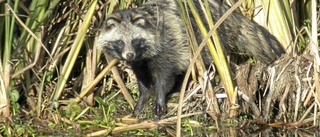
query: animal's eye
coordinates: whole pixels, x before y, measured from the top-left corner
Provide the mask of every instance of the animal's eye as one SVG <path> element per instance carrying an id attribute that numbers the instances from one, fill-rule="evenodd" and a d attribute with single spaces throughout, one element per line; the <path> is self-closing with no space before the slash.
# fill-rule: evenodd
<path id="1" fill-rule="evenodd" d="M 125 43 L 121 40 L 117 40 L 119 41 L 116 41 L 117 45 L 123 45 Z"/>
<path id="2" fill-rule="evenodd" d="M 145 46 L 144 42 L 145 44 L 145 39 L 133 39 L 131 42 L 132 46 L 134 47 L 138 47 L 143 48 Z"/>
<path id="3" fill-rule="evenodd" d="M 121 40 L 118 40 L 109 42 L 110 44 L 109 48 L 110 47 L 113 49 L 117 50 L 121 50 L 123 48 L 124 44 L 125 43 Z"/>
<path id="4" fill-rule="evenodd" d="M 138 18 L 133 19 L 133 21 L 132 21 L 134 24 L 142 27 L 143 25 L 144 27 L 146 23 L 146 19 L 142 17 L 138 17 Z"/>

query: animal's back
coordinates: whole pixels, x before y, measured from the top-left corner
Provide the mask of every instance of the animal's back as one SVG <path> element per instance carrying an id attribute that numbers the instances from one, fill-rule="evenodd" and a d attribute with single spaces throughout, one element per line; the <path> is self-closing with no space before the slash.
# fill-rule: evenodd
<path id="1" fill-rule="evenodd" d="M 266 30 L 266 29 L 235 11 L 231 13 L 217 29 L 217 34 L 218 32 L 220 42 L 221 42 L 225 52 L 229 55 L 253 57 L 256 59 L 261 61 L 267 64 L 271 63 L 280 57 L 285 53 L 284 49 L 275 37 Z M 216 0 L 209 0 L 211 12 L 212 17 L 214 22 L 217 22 L 226 12 L 230 7 L 224 4 L 223 4 Z M 205 19 L 204 15 L 197 0 L 193 0 L 202 18 Z M 196 31 L 198 29 L 197 25 L 193 22 L 193 27 Z M 205 26 L 209 26 L 208 25 L 204 19 Z M 202 37 L 198 37 L 198 40 L 202 40 Z"/>
<path id="2" fill-rule="evenodd" d="M 232 12 L 218 28 L 217 31 L 224 50 L 227 55 L 238 57 L 252 57 L 264 63 L 269 64 L 278 59 L 285 51 L 278 40 L 263 27 L 247 18 L 237 12 Z M 175 60 L 175 63 L 183 63 L 184 69 L 188 65 L 187 60 L 190 56 L 186 48 L 188 44 L 186 29 L 180 15 L 178 7 L 174 0 L 153 0 L 148 2 L 144 5 L 149 8 L 149 5 L 157 5 L 158 15 L 158 23 L 162 23 L 165 25 L 159 28 L 163 28 L 161 36 L 161 40 L 165 43 L 170 43 L 169 46 L 165 51 L 167 51 L 169 56 L 177 58 L 172 51 L 179 55 L 179 57 L 186 57 L 181 61 Z M 215 22 L 223 16 L 230 7 L 216 0 L 209 0 L 210 7 L 213 20 Z M 199 30 L 198 26 L 194 20 L 193 16 L 191 14 L 191 22 L 196 34 L 198 44 L 203 41 L 203 37 Z M 198 0 L 193 0 L 194 3 L 208 30 L 208 26 Z M 201 54 L 204 56 L 206 65 L 210 64 L 212 59 L 206 48 L 205 49 L 206 53 Z"/>

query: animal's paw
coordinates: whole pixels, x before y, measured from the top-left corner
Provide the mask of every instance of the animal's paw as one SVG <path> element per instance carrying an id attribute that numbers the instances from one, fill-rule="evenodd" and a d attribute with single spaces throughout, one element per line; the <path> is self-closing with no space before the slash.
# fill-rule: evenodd
<path id="1" fill-rule="evenodd" d="M 136 105 L 134 110 L 133 115 L 136 117 L 140 116 L 143 109 L 143 107 L 142 106 Z"/>
<path id="2" fill-rule="evenodd" d="M 166 113 L 167 109 L 166 105 L 164 104 L 162 104 L 156 103 L 155 107 L 155 111 L 154 109 L 156 115 L 159 116 L 160 116 Z"/>

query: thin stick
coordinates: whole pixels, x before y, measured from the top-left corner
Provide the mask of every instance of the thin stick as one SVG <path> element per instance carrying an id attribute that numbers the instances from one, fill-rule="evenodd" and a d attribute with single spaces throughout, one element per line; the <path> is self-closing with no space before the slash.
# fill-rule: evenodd
<path id="1" fill-rule="evenodd" d="M 102 78 L 106 77 L 105 76 L 117 62 L 119 60 L 115 59 L 112 59 L 114 60 L 110 61 L 107 67 L 92 81 L 90 85 L 89 85 L 83 90 L 79 96 L 74 99 L 75 102 L 79 102 L 81 99 L 82 98 L 95 86 L 99 83 L 97 82 L 100 82 Z"/>

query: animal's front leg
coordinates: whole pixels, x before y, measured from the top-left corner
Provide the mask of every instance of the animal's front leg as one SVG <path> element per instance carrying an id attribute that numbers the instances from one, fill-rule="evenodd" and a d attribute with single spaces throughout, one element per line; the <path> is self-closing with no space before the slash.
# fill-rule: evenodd
<path id="1" fill-rule="evenodd" d="M 155 114 L 159 116 L 163 114 L 167 111 L 166 102 L 166 94 L 171 91 L 173 87 L 175 82 L 175 78 L 176 76 L 172 73 L 164 72 L 166 73 L 159 73 L 158 78 L 157 76 L 155 87 L 156 85 L 156 93 L 155 110 Z"/>
<path id="2" fill-rule="evenodd" d="M 145 105 L 148 101 L 150 97 L 150 92 L 149 90 L 151 89 L 149 89 L 144 85 L 142 81 L 138 81 L 139 91 L 139 98 L 135 107 L 133 115 L 135 116 L 139 116 L 143 110 Z"/>
<path id="3" fill-rule="evenodd" d="M 153 89 L 153 84 L 149 69 L 147 65 L 147 62 L 131 62 L 130 64 L 136 76 L 138 84 L 139 90 L 139 98 L 135 107 L 134 112 L 133 111 L 134 116 L 139 116 L 143 110 L 145 105 L 148 101 L 150 97 L 150 95 Z"/>

